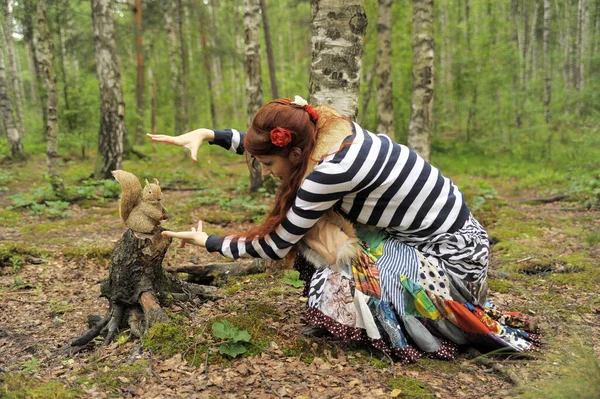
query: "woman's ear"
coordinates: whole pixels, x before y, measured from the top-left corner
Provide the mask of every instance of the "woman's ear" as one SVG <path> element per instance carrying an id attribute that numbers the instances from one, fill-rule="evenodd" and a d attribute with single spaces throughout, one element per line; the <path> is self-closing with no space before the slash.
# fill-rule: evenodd
<path id="1" fill-rule="evenodd" d="M 301 149 L 298 147 L 293 147 L 290 151 L 288 158 L 292 163 L 292 164 L 296 165 L 300 160 L 302 153 L 302 149 Z"/>

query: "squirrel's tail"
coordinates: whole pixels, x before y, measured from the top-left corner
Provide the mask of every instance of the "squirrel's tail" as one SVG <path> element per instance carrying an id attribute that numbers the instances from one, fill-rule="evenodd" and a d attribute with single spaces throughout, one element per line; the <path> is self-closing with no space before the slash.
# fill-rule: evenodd
<path id="1" fill-rule="evenodd" d="M 121 170 L 115 170 L 111 173 L 121 185 L 122 192 L 119 210 L 121 219 L 126 222 L 132 209 L 141 200 L 142 192 L 142 187 L 140 182 L 134 174 Z"/>

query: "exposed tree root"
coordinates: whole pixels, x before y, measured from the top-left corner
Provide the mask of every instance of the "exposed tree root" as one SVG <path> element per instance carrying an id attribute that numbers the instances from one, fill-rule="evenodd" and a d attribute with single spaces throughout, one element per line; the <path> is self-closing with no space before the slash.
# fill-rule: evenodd
<path id="1" fill-rule="evenodd" d="M 162 237 L 160 228 L 152 234 L 133 233 L 129 228 L 115 245 L 108 278 L 101 282 L 101 295 L 109 300 L 109 309 L 104 317 L 88 316 L 89 330 L 72 341 L 67 351 L 74 353 L 79 351 L 98 336 L 104 337 L 103 344 L 108 345 L 122 329 L 129 327 L 132 335 L 141 338 L 153 324 L 160 322 L 169 322 L 170 318 L 162 307 L 172 299 L 182 301 L 200 298 L 209 300 L 224 297 L 217 292 L 217 287 L 202 286 L 178 280 L 163 271 L 162 262 L 171 242 L 170 238 Z"/>

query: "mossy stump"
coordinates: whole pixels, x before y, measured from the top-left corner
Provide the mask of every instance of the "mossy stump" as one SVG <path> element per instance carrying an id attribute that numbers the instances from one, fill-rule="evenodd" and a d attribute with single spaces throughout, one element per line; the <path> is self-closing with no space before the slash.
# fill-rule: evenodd
<path id="1" fill-rule="evenodd" d="M 129 228 L 116 243 L 112 255 L 108 278 L 101 282 L 101 296 L 109 300 L 109 309 L 103 317 L 92 315 L 88 316 L 89 330 L 71 342 L 69 351 L 77 351 L 82 348 L 97 336 L 104 336 L 104 344 L 110 343 L 121 328 L 130 327 L 133 335 L 141 338 L 152 324 L 159 322 L 168 323 L 170 319 L 162 307 L 171 299 L 183 301 L 198 297 L 209 299 L 221 297 L 217 292 L 216 287 L 204 286 L 188 283 L 171 277 L 162 269 L 162 262 L 173 239 L 161 236 L 162 228 L 157 227 L 152 234 L 135 233 Z"/>

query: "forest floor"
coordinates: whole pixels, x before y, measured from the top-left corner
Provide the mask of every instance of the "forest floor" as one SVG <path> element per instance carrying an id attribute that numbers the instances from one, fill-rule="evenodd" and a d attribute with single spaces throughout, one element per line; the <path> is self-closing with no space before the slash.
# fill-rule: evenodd
<path id="1" fill-rule="evenodd" d="M 105 314 L 107 302 L 99 296 L 99 281 L 107 277 L 112 247 L 125 230 L 118 217 L 117 200 L 89 201 L 68 206 L 68 218 L 56 218 L 49 212 L 34 216 L 22 210 L 9 210 L 15 196 L 43 183 L 32 171 L 43 169 L 43 160 L 31 161 L 26 173 L 20 165 L 3 165 L 7 190 L 0 193 L 0 397 L 68 398 L 72 397 L 209 398 L 461 398 L 550 397 L 562 387 L 570 387 L 563 397 L 582 397 L 600 386 L 597 359 L 600 352 L 600 211 L 584 209 L 578 202 L 565 202 L 531 205 L 522 200 L 534 198 L 539 193 L 518 189 L 518 181 L 476 178 L 495 190 L 493 195 L 482 196 L 476 216 L 485 224 L 494 242 L 490 270 L 490 296 L 501 309 L 529 313 L 539 325 L 544 344 L 538 351 L 523 355 L 486 355 L 475 358 L 463 351 L 455 362 L 424 359 L 406 367 L 366 347 L 349 346 L 328 338 L 306 338 L 300 335 L 306 302 L 301 289 L 285 283 L 282 270 L 221 282 L 225 299 L 213 301 L 174 302 L 167 310 L 173 321 L 173 329 L 145 337 L 143 344 L 125 331 L 108 347 L 96 342 L 87 349 L 70 356 L 60 350 L 85 331 L 87 314 Z M 262 205 L 242 197 L 233 188 L 220 191 L 165 190 L 165 202 L 173 218 L 165 226 L 178 229 L 200 219 L 207 220 L 208 231 L 241 230 L 248 226 L 253 212 Z M 253 335 L 245 355 L 232 359 L 218 353 L 220 342 L 212 334 L 213 322 L 225 320 Z M 222 257 L 191 248 L 176 249 L 172 244 L 163 265 L 222 262 Z M 204 175 L 196 170 L 195 177 L 206 183 L 223 179 L 236 185 L 235 175 Z M 174 174 L 165 180 L 173 188 L 181 177 Z M 471 180 L 469 176 L 452 176 L 461 184 Z M 144 165 L 130 167 L 141 177 Z M 235 162 L 240 171 L 245 165 Z"/>

